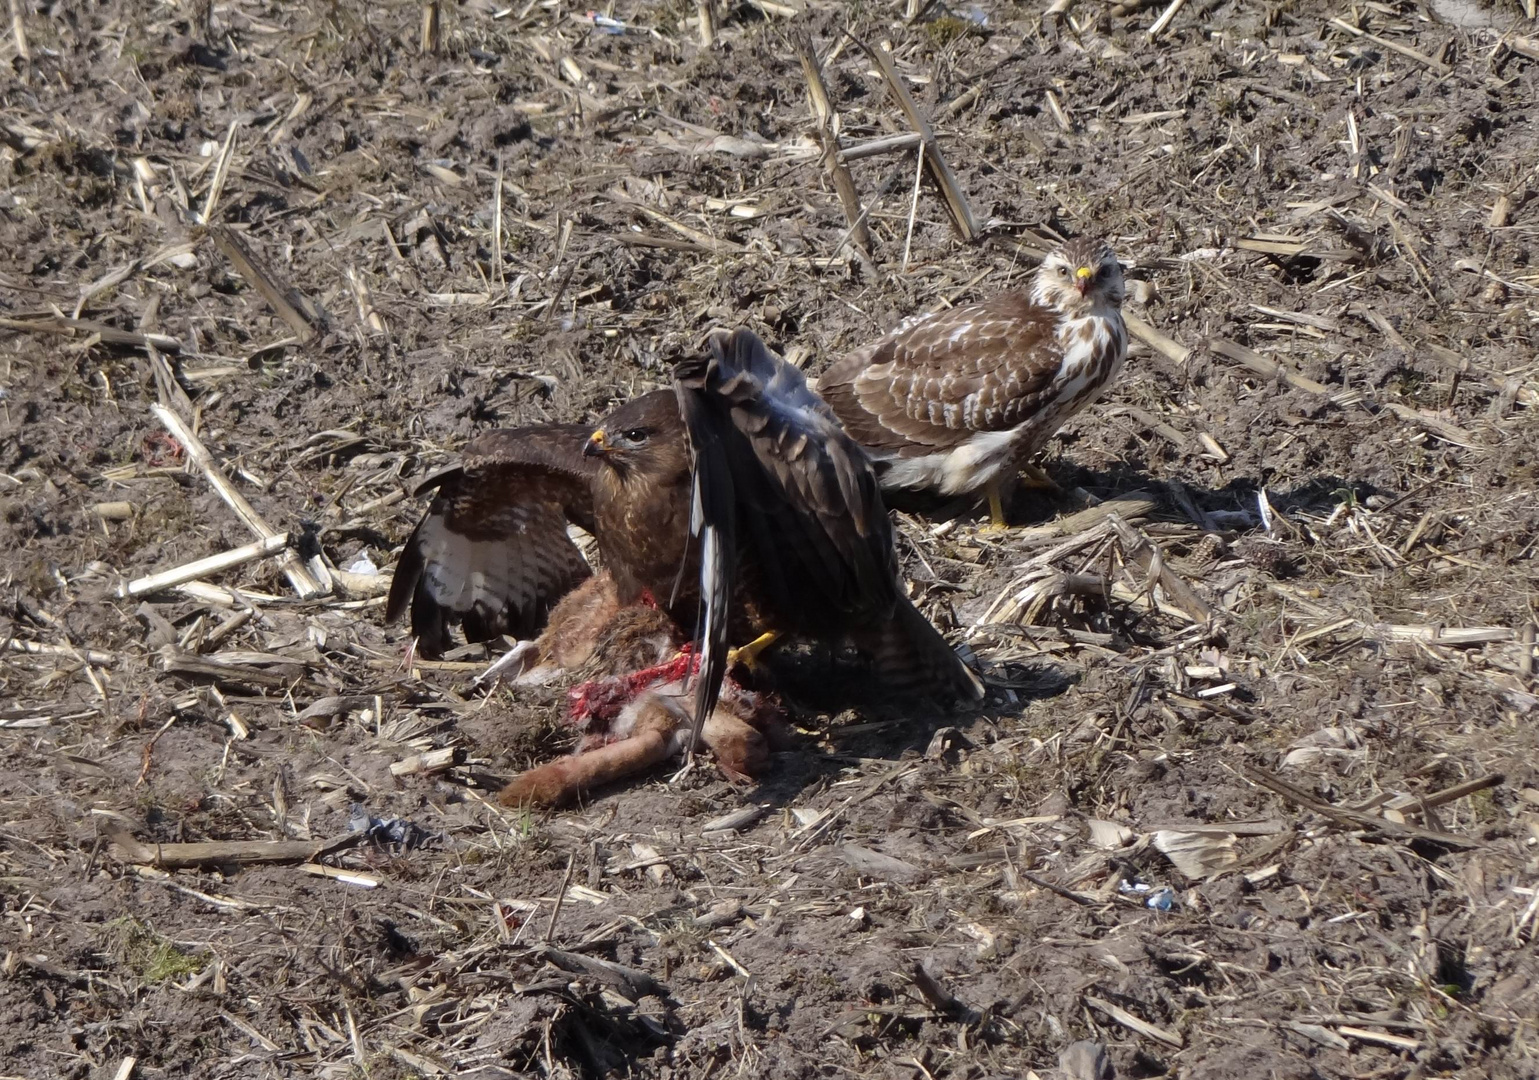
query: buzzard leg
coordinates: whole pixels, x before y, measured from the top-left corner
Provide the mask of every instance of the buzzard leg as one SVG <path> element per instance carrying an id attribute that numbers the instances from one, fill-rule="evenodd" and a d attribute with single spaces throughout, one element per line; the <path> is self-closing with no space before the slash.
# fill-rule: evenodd
<path id="1" fill-rule="evenodd" d="M 997 530 L 1004 530 L 1008 528 L 999 485 L 990 483 L 987 488 L 987 493 L 991 522 L 988 528 L 992 531 Z"/>
<path id="2" fill-rule="evenodd" d="M 1064 493 L 1062 487 L 1047 474 L 1045 470 L 1035 464 L 1027 463 L 1021 467 L 1020 474 L 1026 486 L 1033 488 L 1047 490 L 1060 495 Z"/>
<path id="3" fill-rule="evenodd" d="M 745 646 L 728 650 L 728 666 L 740 663 L 752 670 L 757 666 L 757 659 L 760 654 L 776 642 L 780 636 L 779 631 L 767 631 Z"/>
<path id="4" fill-rule="evenodd" d="M 986 487 L 991 523 L 980 531 L 987 532 L 1005 531 L 1009 527 L 1004 512 L 1002 491 L 1007 484 L 1020 483 L 1029 488 L 1046 491 L 1061 496 L 1066 493 L 1040 466 L 1028 463 L 1021 466 L 1018 475 L 1007 478 L 1001 478 Z"/>

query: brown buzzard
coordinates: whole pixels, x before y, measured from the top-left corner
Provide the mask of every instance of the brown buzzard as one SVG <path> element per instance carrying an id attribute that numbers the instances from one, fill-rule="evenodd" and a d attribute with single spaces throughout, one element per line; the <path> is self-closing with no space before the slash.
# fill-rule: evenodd
<path id="1" fill-rule="evenodd" d="M 468 640 L 486 640 L 504 633 L 531 637 L 556 601 L 590 572 L 567 533 L 568 521 L 591 530 L 622 605 L 655 601 L 689 637 L 702 636 L 697 723 L 711 714 L 728 662 L 726 641 L 758 643 L 772 634 L 848 643 L 869 665 L 875 688 L 895 696 L 974 701 L 982 695 L 980 682 L 905 596 L 898 577 L 892 529 L 870 461 L 801 376 L 746 329 L 712 337 L 709 356 L 679 363 L 671 390 L 654 391 L 617 408 L 594 429 L 561 425 L 488 433 L 467 446 L 464 463 L 427 481 L 438 493 L 402 552 L 387 602 L 387 621 L 411 609 L 411 625 L 425 654 L 442 652 L 451 622 L 462 622 Z"/>
<path id="2" fill-rule="evenodd" d="M 1064 421 L 1098 398 L 1121 371 L 1128 337 L 1120 310 L 1124 295 L 1123 273 L 1113 251 L 1104 241 L 1075 238 L 1047 255 L 1028 290 L 1003 293 L 983 302 L 909 318 L 880 339 L 837 360 L 821 377 L 817 388 L 847 430 L 875 460 L 884 490 L 911 490 L 953 495 L 986 491 L 995 525 L 1004 524 L 1000 491 Z"/>

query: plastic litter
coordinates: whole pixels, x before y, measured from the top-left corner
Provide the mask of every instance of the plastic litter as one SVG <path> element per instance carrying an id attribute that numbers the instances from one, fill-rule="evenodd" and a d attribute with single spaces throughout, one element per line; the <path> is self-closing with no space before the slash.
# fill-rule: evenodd
<path id="1" fill-rule="evenodd" d="M 1143 896 L 1145 907 L 1162 912 L 1171 911 L 1176 905 L 1176 891 L 1170 886 L 1155 887 L 1148 884 L 1124 880 L 1119 885 L 1119 893 Z"/>
<path id="2" fill-rule="evenodd" d="M 370 815 L 362 803 L 353 803 L 349 821 L 350 832 L 364 832 L 367 839 L 382 847 L 393 848 L 397 853 L 402 854 L 430 843 L 441 842 L 446 838 L 443 833 L 429 831 L 406 819 L 400 818 L 381 819 Z"/>
<path id="3" fill-rule="evenodd" d="M 593 24 L 595 28 L 605 33 L 612 35 L 624 34 L 628 28 L 627 24 L 623 22 L 590 10 L 584 17 Z"/>

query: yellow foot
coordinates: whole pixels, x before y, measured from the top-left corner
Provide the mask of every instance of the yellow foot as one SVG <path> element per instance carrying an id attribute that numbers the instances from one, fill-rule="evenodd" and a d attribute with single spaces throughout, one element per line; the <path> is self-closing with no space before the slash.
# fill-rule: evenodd
<path id="1" fill-rule="evenodd" d="M 981 527 L 979 532 L 985 534 L 1002 532 L 1008 530 L 1008 525 L 1005 517 L 1002 500 L 998 487 L 990 485 L 987 489 L 987 495 L 991 520 L 989 525 Z"/>
<path id="2" fill-rule="evenodd" d="M 748 644 L 739 648 L 730 649 L 728 653 L 728 662 L 729 666 L 740 663 L 752 670 L 757 667 L 757 657 L 780 637 L 779 631 L 767 631 Z"/>

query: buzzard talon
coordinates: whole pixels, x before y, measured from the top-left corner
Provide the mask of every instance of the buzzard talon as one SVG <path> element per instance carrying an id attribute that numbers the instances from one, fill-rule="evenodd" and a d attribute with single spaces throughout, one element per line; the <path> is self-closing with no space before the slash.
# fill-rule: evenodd
<path id="1" fill-rule="evenodd" d="M 1082 238 L 1070 241 L 1045 257 L 1028 290 L 1004 293 L 989 300 L 906 319 L 882 338 L 837 360 L 820 377 L 818 390 L 849 433 L 877 461 L 884 490 L 924 491 L 947 496 L 989 491 L 992 519 L 1002 526 L 995 489 L 1038 452 L 1064 422 L 1097 399 L 1114 382 L 1124 363 L 1128 337 L 1120 309 L 1126 292 L 1119 262 L 1106 243 Z"/>
<path id="2" fill-rule="evenodd" d="M 1059 495 L 1065 494 L 1064 489 L 1042 468 L 1032 463 L 1026 463 L 1021 468 L 1021 482 L 1028 488 L 1043 490 Z"/>
<path id="3" fill-rule="evenodd" d="M 990 517 L 990 523 L 979 527 L 978 532 L 984 536 L 1008 532 L 1011 528 L 1004 510 L 1003 493 L 1005 481 L 989 484 L 985 489 Z M 1028 489 L 1045 491 L 1060 498 L 1066 494 L 1063 488 L 1040 467 L 1030 463 L 1021 466 L 1019 477 L 1012 478 L 1012 483 Z"/>
<path id="4" fill-rule="evenodd" d="M 1004 510 L 1001 492 L 998 484 L 991 484 L 986 488 L 988 505 L 990 514 L 990 524 L 980 527 L 979 532 L 985 534 L 997 533 L 1008 531 L 1009 527 Z"/>
<path id="5" fill-rule="evenodd" d="M 778 632 L 771 630 L 764 633 L 748 644 L 728 651 L 727 656 L 728 668 L 740 663 L 751 671 L 758 671 L 758 656 L 774 644 L 781 636 Z"/>

